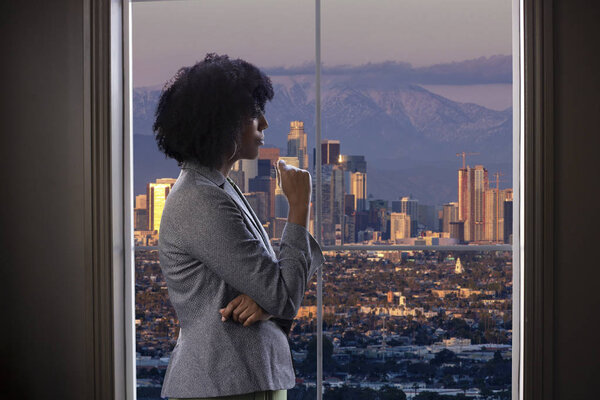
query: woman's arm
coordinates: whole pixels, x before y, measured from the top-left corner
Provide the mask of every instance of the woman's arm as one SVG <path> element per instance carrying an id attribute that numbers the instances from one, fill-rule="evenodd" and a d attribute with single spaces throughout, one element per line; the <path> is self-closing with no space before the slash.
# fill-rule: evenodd
<path id="1" fill-rule="evenodd" d="M 278 318 L 293 319 L 299 310 L 307 284 L 324 260 L 320 247 L 304 226 L 288 221 L 284 227 L 280 244 L 279 260 L 273 260 L 260 240 L 249 231 L 241 212 L 229 195 L 218 187 L 205 185 L 198 192 L 198 198 L 190 204 L 185 217 L 179 218 L 177 228 L 183 241 L 182 247 L 231 286 L 250 297 L 268 313 Z"/>

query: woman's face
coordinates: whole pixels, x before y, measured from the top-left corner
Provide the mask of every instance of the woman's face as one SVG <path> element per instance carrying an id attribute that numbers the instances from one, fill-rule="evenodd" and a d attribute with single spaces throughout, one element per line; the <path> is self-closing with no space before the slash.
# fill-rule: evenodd
<path id="1" fill-rule="evenodd" d="M 259 146 L 264 145 L 264 137 L 263 130 L 268 127 L 268 123 L 264 115 L 261 112 L 258 117 L 250 118 L 247 123 L 242 133 L 241 141 L 242 145 L 239 151 L 238 159 L 256 159 L 258 156 Z"/>

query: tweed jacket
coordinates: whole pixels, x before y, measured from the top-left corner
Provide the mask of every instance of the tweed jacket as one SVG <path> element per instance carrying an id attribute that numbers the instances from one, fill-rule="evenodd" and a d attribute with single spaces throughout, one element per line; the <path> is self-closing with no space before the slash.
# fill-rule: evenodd
<path id="1" fill-rule="evenodd" d="M 266 232 L 253 211 L 219 170 L 206 167 L 194 162 L 185 162 L 165 202 L 160 224 L 158 246 L 160 265 L 166 281 L 170 300 L 176 312 L 180 325 L 178 340 L 171 354 L 161 393 L 161 397 L 218 397 L 267 390 L 292 389 L 295 384 L 295 375 L 287 335 L 291 322 L 299 310 L 307 285 L 316 271 L 325 260 L 318 244 L 305 227 L 291 222 L 285 224 L 281 238 L 279 256 L 275 254 Z M 257 322 L 247 327 L 231 319 L 222 322 L 219 310 L 243 292 L 275 318 Z"/>

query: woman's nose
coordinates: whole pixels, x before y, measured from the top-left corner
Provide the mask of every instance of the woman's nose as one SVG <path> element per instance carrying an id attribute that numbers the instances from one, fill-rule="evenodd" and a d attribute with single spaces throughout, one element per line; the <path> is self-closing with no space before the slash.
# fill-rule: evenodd
<path id="1" fill-rule="evenodd" d="M 265 115 L 262 115 L 261 120 L 261 130 L 267 129 L 269 125 L 268 122 L 264 116 Z"/>

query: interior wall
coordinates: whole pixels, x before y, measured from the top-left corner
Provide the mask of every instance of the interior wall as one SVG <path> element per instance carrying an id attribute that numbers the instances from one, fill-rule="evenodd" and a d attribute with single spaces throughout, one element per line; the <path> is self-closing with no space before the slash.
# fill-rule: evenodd
<path id="1" fill-rule="evenodd" d="M 86 135 L 83 124 L 83 64 L 84 58 L 83 1 L 2 1 L 0 7 L 0 37 L 2 53 L 0 72 L 2 83 L 0 114 L 0 172 L 3 184 L 0 211 L 0 246 L 2 314 L 0 369 L 0 397 L 30 399 L 91 399 L 90 360 L 86 358 L 86 351 L 91 345 L 91 332 L 86 325 L 91 309 L 86 302 L 86 267 L 84 249 L 86 234 L 84 201 L 87 195 L 84 189 L 84 139 Z"/>
<path id="2" fill-rule="evenodd" d="M 0 168 L 3 185 L 0 210 L 0 248 L 2 315 L 0 371 L 0 394 L 40 399 L 91 399 L 91 361 L 86 355 L 93 343 L 90 329 L 86 324 L 92 309 L 86 296 L 87 277 L 85 252 L 86 225 L 84 171 L 85 141 L 89 134 L 83 128 L 83 60 L 84 54 L 83 1 L 62 1 L 46 2 L 2 1 L 0 13 L 0 40 L 3 57 L 0 68 L 2 78 Z M 555 399 L 584 399 L 598 394 L 600 355 L 596 314 L 600 309 L 599 262 L 596 247 L 599 238 L 600 214 L 598 210 L 600 111 L 599 6 L 595 2 L 580 0 L 554 0 L 554 76 L 555 190 L 554 369 Z"/>
<path id="3" fill-rule="evenodd" d="M 580 0 L 555 0 L 553 4 L 554 10 L 554 64 L 555 194 L 555 222 L 554 329 L 554 387 L 555 399 L 586 399 L 600 396 L 598 386 L 600 379 L 600 357 L 598 313 L 600 309 L 600 263 L 597 251 L 599 239 L 600 217 L 599 205 L 600 193 L 600 56 L 600 31 L 598 23 L 600 19 L 600 7 L 597 2 Z"/>

